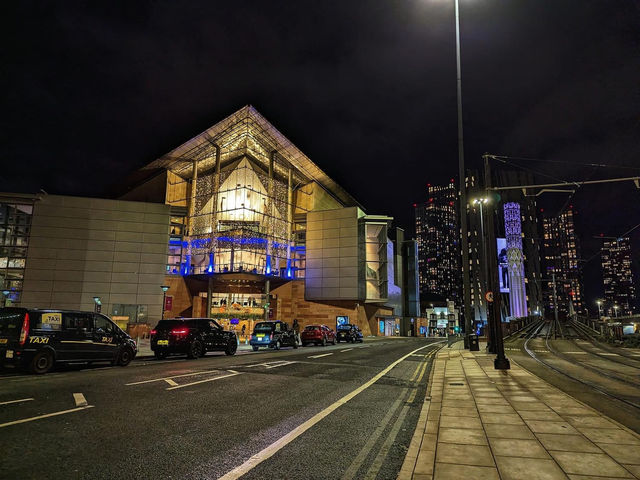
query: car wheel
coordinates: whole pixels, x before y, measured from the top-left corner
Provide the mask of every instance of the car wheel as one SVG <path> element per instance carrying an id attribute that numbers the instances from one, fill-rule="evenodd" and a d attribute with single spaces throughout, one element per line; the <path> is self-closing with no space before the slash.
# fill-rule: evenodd
<path id="1" fill-rule="evenodd" d="M 352 337 L 351 339 L 351 343 L 356 343 L 356 341 L 355 337 Z"/>
<path id="2" fill-rule="evenodd" d="M 327 343 L 326 338 L 327 337 L 323 337 L 322 340 L 321 344 L 324 348 L 325 347 Z"/>
<path id="3" fill-rule="evenodd" d="M 132 349 L 129 347 L 124 347 L 120 352 L 117 363 L 120 366 L 124 367 L 128 365 L 133 359 L 134 355 Z"/>
<path id="4" fill-rule="evenodd" d="M 259 347 L 254 345 L 253 347 L 252 345 L 252 349 L 255 353 L 255 351 L 258 351 Z"/>
<path id="5" fill-rule="evenodd" d="M 168 352 L 159 350 L 158 350 L 154 352 L 154 354 L 155 358 L 159 360 L 165 359 L 168 355 Z"/>
<path id="6" fill-rule="evenodd" d="M 336 345 L 337 341 L 335 337 L 334 336 L 332 343 L 332 345 Z"/>
<path id="7" fill-rule="evenodd" d="M 39 374 L 43 374 L 49 372 L 53 366 L 54 362 L 53 354 L 50 351 L 46 350 L 37 353 L 33 358 L 30 364 L 30 369 L 32 373 Z"/>
<path id="8" fill-rule="evenodd" d="M 191 359 L 195 359 L 199 358 L 202 354 L 203 347 L 200 341 L 198 340 L 194 340 L 190 345 L 188 350 L 187 357 Z"/>
<path id="9" fill-rule="evenodd" d="M 235 354 L 237 349 L 237 342 L 233 340 L 230 340 L 227 345 L 226 349 L 225 350 L 225 354 L 230 356 Z"/>
<path id="10" fill-rule="evenodd" d="M 275 344 L 275 350 L 280 350 L 281 346 L 281 344 L 280 340 L 277 340 Z"/>

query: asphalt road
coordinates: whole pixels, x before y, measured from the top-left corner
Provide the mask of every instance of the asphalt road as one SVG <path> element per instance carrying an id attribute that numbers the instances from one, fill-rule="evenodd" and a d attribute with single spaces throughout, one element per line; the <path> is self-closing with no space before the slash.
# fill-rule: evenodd
<path id="1" fill-rule="evenodd" d="M 43 376 L 36 376 L 2 372 L 0 376 L 0 478 L 111 479 L 127 478 L 216 479 L 221 477 L 255 479 L 326 479 L 395 478 L 402 464 L 418 418 L 427 385 L 432 353 L 443 345 L 432 339 L 404 338 L 377 338 L 354 344 L 244 353 L 231 357 L 214 353 L 197 360 L 135 361 L 129 367 L 71 366 Z"/>

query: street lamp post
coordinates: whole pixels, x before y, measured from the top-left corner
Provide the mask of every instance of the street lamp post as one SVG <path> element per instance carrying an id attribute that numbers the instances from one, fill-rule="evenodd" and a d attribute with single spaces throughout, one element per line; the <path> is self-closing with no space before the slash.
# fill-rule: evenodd
<path id="1" fill-rule="evenodd" d="M 164 320 L 165 305 L 166 297 L 166 293 L 169 289 L 171 287 L 164 285 L 162 285 L 161 288 L 163 292 L 162 310 L 161 315 L 161 320 Z"/>
<path id="2" fill-rule="evenodd" d="M 616 319 L 618 316 L 618 311 L 619 307 L 618 305 L 615 305 L 613 306 L 614 310 Z"/>
<path id="3" fill-rule="evenodd" d="M 464 344 L 465 348 L 469 348 L 469 336 L 472 332 L 471 317 L 471 304 L 470 281 L 468 241 L 467 209 L 463 133 L 462 101 L 461 90 L 461 65 L 460 42 L 460 27 L 459 0 L 454 0 L 455 10 L 456 38 L 456 61 L 457 73 L 456 77 L 457 91 L 457 111 L 458 145 L 459 187 L 460 191 L 459 206 L 461 233 L 462 266 L 463 280 L 463 308 L 465 323 L 465 331 Z"/>
<path id="4" fill-rule="evenodd" d="M 10 291 L 8 290 L 3 290 L 2 293 L 4 295 L 3 302 L 3 306 L 8 306 L 9 297 Z"/>
<path id="5" fill-rule="evenodd" d="M 598 320 L 601 321 L 602 311 L 602 307 L 601 309 L 602 304 L 603 303 L 599 300 L 596 301 L 598 308 Z"/>

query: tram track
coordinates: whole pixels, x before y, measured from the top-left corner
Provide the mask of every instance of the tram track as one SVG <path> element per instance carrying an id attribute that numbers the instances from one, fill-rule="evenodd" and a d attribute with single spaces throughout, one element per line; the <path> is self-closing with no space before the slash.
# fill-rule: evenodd
<path id="1" fill-rule="evenodd" d="M 559 358 L 572 364 L 578 364 L 582 367 L 599 375 L 637 389 L 638 393 L 634 397 L 640 398 L 640 388 L 637 381 L 633 382 L 626 379 L 622 379 L 594 367 L 585 364 L 574 358 L 568 358 L 549 345 L 549 340 L 552 332 L 556 330 L 554 326 L 555 320 L 538 328 L 534 333 L 526 336 L 522 346 L 525 352 L 535 361 L 559 374 L 588 387 L 610 398 L 612 398 L 637 410 L 640 416 L 640 403 L 624 398 L 617 394 L 602 388 L 602 386 L 575 376 L 565 370 L 554 365 L 537 355 L 533 348 L 529 348 L 529 342 L 540 335 L 542 329 L 546 326 L 546 331 L 544 334 L 544 344 L 550 353 Z"/>

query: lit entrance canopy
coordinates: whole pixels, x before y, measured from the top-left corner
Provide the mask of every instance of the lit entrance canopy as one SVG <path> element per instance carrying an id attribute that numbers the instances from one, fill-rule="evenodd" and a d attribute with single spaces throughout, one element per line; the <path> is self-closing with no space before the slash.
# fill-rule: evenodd
<path id="1" fill-rule="evenodd" d="M 325 173 L 270 123 L 252 105 L 247 105 L 190 140 L 145 167 L 144 170 L 161 168 L 169 171 L 185 179 L 193 178 L 193 163 L 197 162 L 198 175 L 214 170 L 216 159 L 216 150 L 220 148 L 220 160 L 223 167 L 243 156 L 247 155 L 267 169 L 271 156 L 274 152 L 278 161 L 274 165 L 274 173 L 281 178 L 286 178 L 288 168 L 292 168 L 295 184 L 303 184 L 315 181 L 332 196 L 345 206 L 360 206 L 355 199 Z"/>

